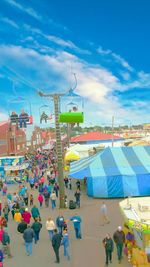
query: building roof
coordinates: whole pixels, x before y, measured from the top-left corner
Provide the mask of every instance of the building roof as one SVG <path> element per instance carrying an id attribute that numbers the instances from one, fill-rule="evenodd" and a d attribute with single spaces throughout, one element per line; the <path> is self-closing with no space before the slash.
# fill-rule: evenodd
<path id="1" fill-rule="evenodd" d="M 76 142 L 80 142 L 95 141 L 110 140 L 112 140 L 112 134 L 108 134 L 100 132 L 87 132 L 89 133 L 82 134 L 82 135 L 71 138 L 71 142 L 73 143 Z M 119 140 L 121 138 L 118 136 L 113 136 L 114 141 L 115 140 Z"/>
<path id="2" fill-rule="evenodd" d="M 2 121 L 4 122 L 0 122 L 0 127 L 6 124 L 8 124 L 8 121 Z"/>

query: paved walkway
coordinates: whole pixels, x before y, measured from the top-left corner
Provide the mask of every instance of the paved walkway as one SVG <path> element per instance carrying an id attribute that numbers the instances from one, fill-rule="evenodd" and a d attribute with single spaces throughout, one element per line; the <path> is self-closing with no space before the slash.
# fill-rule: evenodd
<path id="1" fill-rule="evenodd" d="M 72 224 L 73 223 L 69 222 L 70 241 L 71 261 L 69 262 L 64 258 L 63 253 L 63 248 L 60 249 L 60 262 L 59 266 L 64 267 L 101 267 L 105 266 L 105 256 L 102 241 L 106 233 L 113 234 L 117 226 L 122 224 L 123 221 L 120 213 L 118 204 L 120 200 L 105 200 L 108 207 L 110 220 L 110 224 L 105 226 L 101 226 L 100 217 L 100 207 L 102 203 L 102 200 L 96 199 L 92 199 L 88 198 L 85 194 L 82 194 L 81 201 L 81 208 L 78 210 L 67 210 L 61 211 L 66 219 L 68 219 L 78 211 L 81 216 L 83 220 L 82 226 L 82 230 L 83 240 L 76 240 L 75 237 Z M 33 255 L 30 257 L 26 256 L 25 249 L 23 242 L 22 235 L 18 233 L 17 234 L 16 225 L 12 220 L 10 215 L 9 227 L 8 231 L 10 235 L 11 239 L 11 247 L 13 258 L 11 259 L 6 259 L 5 262 L 4 267 L 30 267 L 34 266 L 39 267 L 45 267 L 49 266 L 54 267 L 59 265 L 55 263 L 54 264 L 55 258 L 48 236 L 47 232 L 45 228 L 45 222 L 47 217 L 51 216 L 55 219 L 59 213 L 59 209 L 52 211 L 50 206 L 49 208 L 41 208 L 41 214 L 43 226 L 41 231 L 40 242 L 33 247 Z M 120 266 L 125 267 L 132 267 L 128 263 L 126 258 L 124 258 L 121 264 L 118 264 L 115 249 L 113 257 L 113 263 L 109 266 L 116 267 Z M 38 192 L 34 191 L 34 198 L 37 199 L 37 193 Z M 10 187 L 10 191 L 14 192 L 14 186 Z M 72 198 L 72 194 L 69 193 L 69 197 Z"/>

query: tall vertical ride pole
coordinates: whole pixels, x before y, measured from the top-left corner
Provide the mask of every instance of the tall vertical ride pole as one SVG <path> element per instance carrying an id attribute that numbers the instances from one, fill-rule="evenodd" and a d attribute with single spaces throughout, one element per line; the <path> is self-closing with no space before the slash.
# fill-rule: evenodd
<path id="1" fill-rule="evenodd" d="M 63 164 L 62 153 L 62 149 L 61 134 L 59 120 L 59 96 L 58 94 L 54 94 L 53 98 L 54 102 L 55 121 L 56 137 L 56 146 L 57 154 L 58 172 L 58 180 L 59 186 L 60 208 L 65 208 L 65 196 L 64 181 Z"/>

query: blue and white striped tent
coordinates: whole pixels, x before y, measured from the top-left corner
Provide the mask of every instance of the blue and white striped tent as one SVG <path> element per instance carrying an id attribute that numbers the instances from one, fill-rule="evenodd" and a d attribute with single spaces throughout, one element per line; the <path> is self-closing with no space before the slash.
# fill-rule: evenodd
<path id="1" fill-rule="evenodd" d="M 87 192 L 89 196 L 101 198 L 113 198 L 131 196 L 143 196 L 150 195 L 150 146 L 137 146 L 133 147 L 117 147 L 113 148 L 107 147 L 103 152 L 88 158 L 86 158 L 71 164 L 70 172 L 69 176 L 78 179 L 83 179 L 86 175 L 87 179 Z"/>

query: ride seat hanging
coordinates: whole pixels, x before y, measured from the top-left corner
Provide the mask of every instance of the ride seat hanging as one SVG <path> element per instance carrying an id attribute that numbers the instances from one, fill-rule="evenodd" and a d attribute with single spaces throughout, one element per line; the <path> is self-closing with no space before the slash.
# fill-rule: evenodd
<path id="1" fill-rule="evenodd" d="M 60 113 L 59 116 L 59 122 L 62 123 L 72 123 L 70 124 L 75 123 L 83 123 L 84 121 L 84 117 L 83 112 L 62 112 L 64 113 Z"/>

